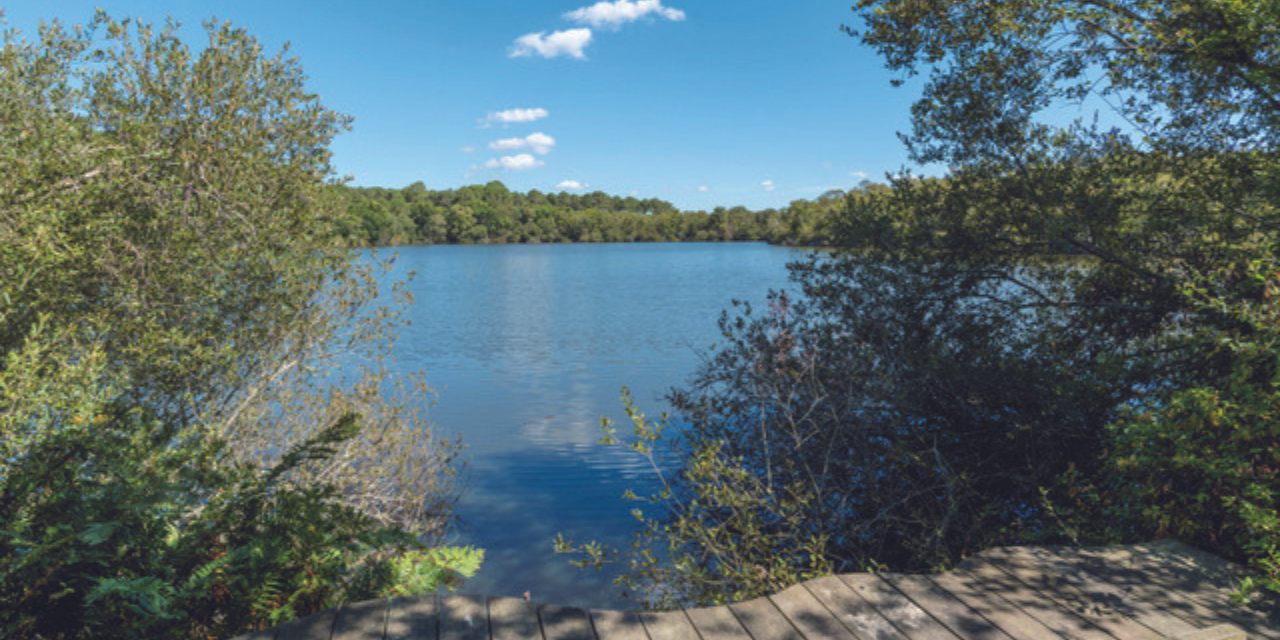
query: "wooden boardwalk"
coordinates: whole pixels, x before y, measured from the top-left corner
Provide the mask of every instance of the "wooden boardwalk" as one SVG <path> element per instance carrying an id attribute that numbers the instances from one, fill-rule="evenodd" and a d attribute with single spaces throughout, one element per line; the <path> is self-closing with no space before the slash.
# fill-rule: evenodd
<path id="1" fill-rule="evenodd" d="M 992 549 L 967 560 L 955 570 L 941 575 L 852 574 L 814 579 L 770 597 L 721 607 L 660 612 L 591 611 L 512 599 L 454 595 L 374 601 L 351 605 L 239 638 L 247 640 L 821 640 L 1032 640 L 1061 638 L 1075 640 L 1227 640 L 1240 638 L 1280 640 L 1280 606 L 1234 607 L 1228 599 L 1241 573 L 1237 566 L 1177 542 L 1163 541 L 1148 544 L 1091 550 L 1033 547 Z"/>

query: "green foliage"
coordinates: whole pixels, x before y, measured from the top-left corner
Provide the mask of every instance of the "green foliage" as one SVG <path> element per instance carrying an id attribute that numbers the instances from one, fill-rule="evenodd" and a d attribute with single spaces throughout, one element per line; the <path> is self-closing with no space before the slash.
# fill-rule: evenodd
<path id="1" fill-rule="evenodd" d="M 1089 344 L 1073 336 L 1066 315 L 1037 308 L 1033 292 L 1006 289 L 1000 279 L 978 278 L 951 265 L 845 257 L 815 259 L 792 270 L 804 297 L 776 294 L 763 315 L 746 306 L 722 321 L 723 340 L 689 386 L 670 398 L 682 421 L 677 443 L 681 470 L 666 501 L 671 513 L 657 517 L 670 545 L 714 570 L 683 568 L 689 587 L 660 594 L 702 604 L 770 593 L 818 571 L 857 571 L 872 567 L 920 570 L 946 568 L 963 556 L 1052 524 L 1037 488 L 1050 485 L 1074 463 L 1095 469 L 1103 445 L 1102 430 L 1116 402 L 1115 391 L 1099 383 L 1093 359 L 1107 356 L 1106 344 Z M 706 577 L 730 567 L 760 567 L 753 572 L 738 570 L 733 580 Z M 649 585 L 686 584 L 670 575 Z M 1070 346 L 1083 343 L 1089 347 L 1073 354 Z"/>
<path id="2" fill-rule="evenodd" d="M 419 595 L 432 592 L 442 587 L 453 589 L 460 585 L 464 579 L 474 576 L 483 561 L 484 551 L 468 547 L 438 547 L 427 551 L 402 554 L 392 561 L 395 585 L 388 593 L 393 596 L 406 596 Z"/>
<path id="3" fill-rule="evenodd" d="M 867 0 L 854 7 L 866 26 L 860 37 L 883 54 L 890 68 L 910 74 L 929 69 L 924 94 L 913 108 L 914 131 L 907 141 L 915 159 L 953 164 L 946 180 L 896 182 L 894 198 L 852 210 L 844 237 L 872 254 L 928 256 L 975 270 L 1033 275 L 1001 280 L 1021 288 L 1028 283 L 1086 334 L 1073 347 L 1068 333 L 1051 329 L 1040 336 L 1076 352 L 1089 342 L 1105 345 L 1104 357 L 1079 362 L 1099 384 L 1113 392 L 1109 425 L 1099 431 L 1105 447 L 1096 457 L 1074 460 L 1044 495 L 1063 531 L 1110 541 L 1176 534 L 1231 559 L 1250 562 L 1274 588 L 1274 494 L 1280 487 L 1271 469 L 1278 436 L 1269 426 L 1276 347 L 1269 296 L 1277 243 L 1277 188 L 1280 184 L 1280 19 L 1275 2 L 1028 2 L 989 4 Z M 1081 123 L 1056 127 L 1040 117 L 1064 102 L 1107 105 L 1128 124 L 1125 131 Z M 1025 255 L 1077 255 L 1078 267 L 1052 272 Z"/>
<path id="4" fill-rule="evenodd" d="M 642 505 L 656 505 L 663 510 L 660 518 L 646 516 L 643 506 L 632 511 L 642 526 L 627 557 L 629 571 L 618 580 L 627 595 L 641 599 L 647 608 L 666 609 L 687 603 L 726 604 L 776 592 L 793 584 L 832 572 L 825 536 L 809 534 L 804 528 L 784 525 L 806 518 L 817 505 L 801 484 L 769 486 L 737 462 L 727 458 L 724 449 L 716 444 L 700 442 L 679 471 L 679 477 L 668 479 L 655 453 L 667 447 L 662 435 L 667 431 L 666 416 L 659 422 L 650 422 L 633 404 L 624 388 L 623 404 L 633 426 L 630 441 L 620 440 L 608 419 L 603 422 L 605 445 L 625 447 L 645 460 L 661 480 L 661 488 L 651 496 L 627 495 Z M 618 552 L 593 542 L 577 545 L 559 536 L 556 542 L 557 552 L 584 556 L 573 564 L 585 568 L 620 561 Z"/>
<path id="5" fill-rule="evenodd" d="M 1126 121 L 1144 144 L 1164 152 L 1276 148 L 1280 95 L 1280 7 L 1269 0 L 1193 0 L 1176 3 L 1124 0 L 1110 2 L 1025 0 L 995 3 L 972 0 L 861 0 L 853 8 L 865 27 L 861 30 L 846 29 L 882 54 L 889 68 L 908 76 L 927 70 L 929 77 L 912 111 L 915 129 L 907 144 L 918 161 L 943 161 L 953 166 L 989 161 L 1007 162 L 1034 148 L 1060 140 L 1062 131 L 1036 118 L 1068 102 L 1103 105 Z"/>
<path id="6" fill-rule="evenodd" d="M 1248 563 L 1260 572 L 1253 586 L 1280 592 L 1280 464 L 1280 312 L 1276 297 L 1280 292 L 1280 274 L 1271 258 L 1251 269 L 1249 276 L 1262 291 L 1260 299 L 1244 304 L 1216 297 L 1214 281 L 1188 290 L 1187 295 L 1205 306 L 1223 307 L 1237 315 L 1242 327 L 1220 338 L 1217 355 L 1228 360 L 1231 367 L 1218 385 L 1167 389 L 1130 406 L 1110 428 L 1112 437 L 1107 459 L 1111 473 L 1108 489 L 1120 515 L 1139 522 L 1143 530 L 1158 536 L 1173 536 Z"/>
<path id="7" fill-rule="evenodd" d="M 329 185 L 328 142 L 348 122 L 306 91 L 301 68 L 282 54 L 267 58 L 253 37 L 228 25 L 207 24 L 208 44 L 194 51 L 179 40 L 175 24 L 159 30 L 98 15 L 88 27 L 44 26 L 34 43 L 9 30 L 0 49 L 0 634 L 7 638 L 222 638 L 349 601 L 428 587 L 429 581 L 395 572 L 398 555 L 427 552 L 449 521 L 451 448 L 440 445 L 398 401 L 387 398 L 376 368 L 355 382 L 331 388 L 331 356 L 353 349 L 378 354 L 395 310 L 368 308 L 376 293 L 372 269 L 336 246 L 338 214 Z"/>
<path id="8" fill-rule="evenodd" d="M 25 338 L 27 325 L 40 313 L 52 313 L 68 325 L 91 319 L 111 328 L 106 348 L 112 365 L 129 371 L 135 391 L 180 420 L 194 419 L 196 405 L 219 401 L 224 391 L 238 388 L 268 364 L 260 360 L 297 342 L 295 331 L 306 323 L 318 292 L 330 276 L 339 280 L 351 272 L 348 255 L 314 250 L 329 239 L 334 215 L 323 180 L 329 173 L 327 144 L 348 119 L 323 107 L 305 89 L 297 62 L 280 56 L 264 57 L 260 45 L 246 33 L 226 25 L 208 25 L 208 44 L 196 53 L 178 40 L 173 24 L 158 32 L 148 26 L 113 22 L 101 15 L 88 27 L 69 30 L 57 24 L 46 26 L 35 43 L 9 32 L 0 62 L 0 152 L 5 245 L 1 269 L 8 296 L 17 303 L 0 328 L 0 348 L 9 349 Z"/>
<path id="9" fill-rule="evenodd" d="M 675 443 L 679 461 L 632 557 L 627 588 L 655 605 L 716 603 L 773 592 L 817 570 L 940 569 L 989 546 L 1027 541 L 1094 543 L 1178 535 L 1224 556 L 1251 563 L 1265 577 L 1274 573 L 1277 432 L 1274 426 L 1275 321 L 1255 261 L 1271 261 L 1276 209 L 1267 195 L 1274 168 L 1266 158 L 1172 159 L 1121 154 L 1037 168 L 1033 177 L 960 172 L 946 179 L 902 181 L 890 192 L 850 196 L 840 230 L 853 252 L 820 256 L 791 268 L 796 295 L 775 294 L 764 314 L 745 306 L 722 320 L 723 340 L 688 387 L 670 396 L 682 426 Z M 1148 183 L 1152 166 L 1166 170 Z"/>
<path id="10" fill-rule="evenodd" d="M 662 200 L 610 196 L 599 191 L 581 195 L 565 193 L 511 193 L 499 181 L 452 190 L 428 191 L 420 182 L 402 189 L 336 187 L 347 213 L 339 222 L 342 236 L 355 246 L 379 246 L 418 243 L 442 244 L 582 242 L 768 241 L 773 243 L 818 246 L 828 243 L 828 223 L 840 206 L 840 191 L 830 193 L 813 201 L 797 200 L 784 210 L 750 211 L 742 207 L 717 208 L 712 212 L 681 212 Z M 865 182 L 858 190 L 882 188 Z"/>
<path id="11" fill-rule="evenodd" d="M 298 487 L 283 480 L 290 474 L 326 458 L 359 432 L 358 419 L 350 413 L 284 454 L 277 465 L 260 474 L 253 466 L 222 463 L 221 440 L 183 436 L 119 395 L 128 385 L 111 384 L 100 349 L 43 333 L 30 339 L 22 351 L 11 354 L 0 380 L 5 396 L 0 426 L 5 434 L 27 434 L 21 446 L 11 439 L 0 481 L 0 558 L 0 601 L 5 604 L 0 626 L 7 638 L 105 638 L 227 636 L 247 629 L 276 624 L 337 604 L 392 593 L 416 593 L 453 581 L 451 572 L 475 571 L 447 555 L 424 553 L 417 537 L 402 529 L 377 526 L 370 517 L 338 501 L 333 486 Z M 415 575 L 398 573 L 401 552 L 417 559 Z M 33 375 L 55 363 L 71 372 L 58 377 Z"/>
<path id="12" fill-rule="evenodd" d="M 1028 541 L 1114 542 L 1174 534 L 1257 570 L 1252 586 L 1276 588 L 1277 477 L 1275 268 L 1280 237 L 1280 122 L 1280 16 L 1275 2 L 1006 2 L 863 0 L 853 8 L 866 29 L 856 33 L 905 76 L 928 73 L 906 142 L 915 161 L 947 163 L 944 178 L 898 177 L 890 187 L 849 194 L 828 228 L 845 251 L 792 267 L 796 295 L 775 294 L 763 315 L 745 307 L 722 320 L 724 340 L 690 383 L 671 397 L 682 427 L 675 449 L 680 464 L 643 535 L 662 539 L 677 567 L 660 575 L 643 544 L 632 556 L 631 578 L 652 601 L 716 602 L 777 590 L 771 575 L 801 576 L 814 567 L 938 569 L 991 545 Z M 1127 128 L 1045 121 L 1068 103 L 1112 106 Z M 787 554 L 759 540 L 790 540 Z M 757 578 L 734 567 L 758 567 Z"/>

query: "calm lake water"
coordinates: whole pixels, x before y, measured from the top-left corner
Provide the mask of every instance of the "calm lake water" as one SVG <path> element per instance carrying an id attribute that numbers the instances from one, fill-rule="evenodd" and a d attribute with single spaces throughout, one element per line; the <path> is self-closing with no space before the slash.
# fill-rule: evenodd
<path id="1" fill-rule="evenodd" d="M 802 251 L 759 244 L 608 244 L 596 245 L 433 246 L 400 248 L 395 272 L 417 272 L 410 288 L 416 299 L 396 347 L 397 368 L 423 371 L 439 396 L 428 417 L 441 434 L 460 434 L 466 446 L 465 490 L 457 511 L 461 519 L 459 543 L 480 546 L 487 552 L 483 569 L 464 587 L 465 592 L 518 597 L 528 590 L 534 600 L 587 607 L 635 607 L 619 597 L 610 572 L 581 571 L 551 551 L 556 533 L 581 542 L 595 540 L 625 548 L 636 523 L 629 513 L 635 505 L 620 496 L 629 487 L 639 492 L 651 486 L 654 477 L 643 461 L 624 451 L 599 445 L 602 415 L 628 430 L 620 399 L 621 387 L 629 387 L 642 411 L 655 418 L 668 407 L 661 398 L 667 389 L 685 382 L 719 336 L 716 320 L 735 298 L 763 303 L 768 290 L 786 286 L 786 263 L 803 257 Z"/>

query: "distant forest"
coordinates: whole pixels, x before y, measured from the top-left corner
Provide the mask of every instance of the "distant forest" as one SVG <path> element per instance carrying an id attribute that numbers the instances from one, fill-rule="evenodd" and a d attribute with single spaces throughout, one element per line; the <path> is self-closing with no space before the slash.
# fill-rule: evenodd
<path id="1" fill-rule="evenodd" d="M 720 241 L 765 241 L 777 244 L 813 246 L 829 245 L 833 235 L 832 223 L 844 204 L 846 191 L 832 190 L 811 201 L 797 200 L 785 208 L 752 211 L 740 206 L 731 208 L 718 207 L 710 212 L 684 212 L 664 200 L 614 196 L 598 191 L 584 194 L 528 192 L 513 192 L 499 181 L 448 190 L 428 190 L 421 181 L 401 189 L 338 186 L 337 190 L 347 209 L 339 232 L 354 246 L 379 246 L 417 244 Z M 888 188 L 865 181 L 855 190 L 876 190 Z"/>

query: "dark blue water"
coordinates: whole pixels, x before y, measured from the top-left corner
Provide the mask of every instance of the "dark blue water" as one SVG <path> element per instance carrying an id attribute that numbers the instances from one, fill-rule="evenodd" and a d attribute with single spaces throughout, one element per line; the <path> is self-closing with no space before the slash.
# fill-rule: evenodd
<path id="1" fill-rule="evenodd" d="M 640 492 L 653 483 L 653 472 L 632 453 L 598 445 L 602 415 L 626 429 L 619 391 L 627 385 L 642 410 L 655 417 L 668 407 L 661 399 L 666 390 L 685 381 L 719 337 L 717 318 L 734 298 L 762 302 L 768 290 L 786 285 L 786 263 L 801 257 L 800 251 L 758 244 L 613 244 L 401 247 L 395 272 L 414 271 L 412 325 L 401 330 L 395 353 L 398 368 L 424 371 L 439 397 L 427 414 L 440 434 L 460 434 L 467 448 L 459 543 L 486 549 L 484 568 L 464 587 L 464 592 L 517 596 L 528 590 L 535 600 L 588 607 L 629 607 L 611 581 L 613 574 L 579 570 L 551 551 L 556 533 L 581 542 L 594 540 L 625 548 L 636 524 L 629 511 L 636 505 L 620 498 L 628 487 Z"/>

